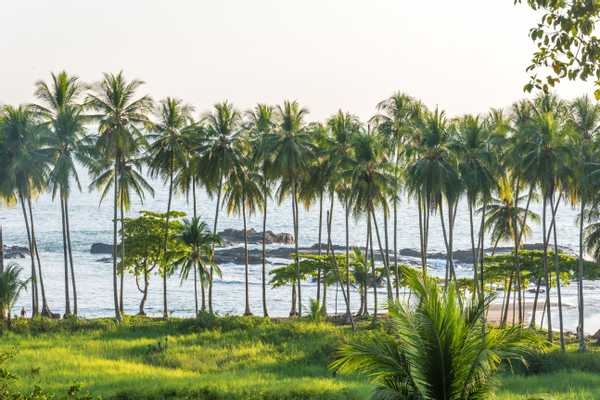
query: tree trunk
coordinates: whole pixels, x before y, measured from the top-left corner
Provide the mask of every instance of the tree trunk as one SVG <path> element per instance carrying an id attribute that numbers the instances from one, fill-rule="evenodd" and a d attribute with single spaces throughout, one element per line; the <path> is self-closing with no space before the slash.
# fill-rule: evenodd
<path id="1" fill-rule="evenodd" d="M 345 257 L 346 281 L 346 296 L 348 300 L 346 304 L 346 323 L 351 319 L 350 298 L 350 278 L 349 255 L 349 197 L 350 196 L 346 195 L 345 202 Z"/>
<path id="2" fill-rule="evenodd" d="M 37 246 L 37 241 L 36 239 L 34 222 L 32 210 L 31 198 L 29 196 L 27 199 L 29 212 L 31 232 L 31 237 L 33 246 L 35 251 L 35 255 L 38 266 L 38 274 L 42 299 L 42 315 L 51 316 L 51 311 L 48 305 L 45 291 L 45 287 L 43 279 L 41 264 L 40 258 Z"/>
<path id="3" fill-rule="evenodd" d="M 323 205 L 323 192 L 321 192 L 319 198 L 319 214 L 318 237 L 318 252 L 319 258 L 322 254 L 322 227 Z M 321 290 L 321 266 L 320 262 L 317 271 L 317 302 L 320 302 Z"/>
<path id="4" fill-rule="evenodd" d="M 213 295 L 212 297 L 213 289 L 213 284 L 214 270 L 212 263 L 209 269 L 208 286 L 208 305 L 209 313 L 213 315 Z M 223 182 L 223 175 L 220 178 L 219 186 L 217 194 L 217 198 L 213 231 L 213 235 L 217 234 L 218 219 L 221 197 L 221 193 Z M 212 246 L 212 254 L 214 254 L 214 243 Z"/>
<path id="5" fill-rule="evenodd" d="M 171 207 L 173 187 L 174 163 L 174 158 L 171 154 L 169 174 L 169 189 L 167 209 L 167 214 L 165 220 L 165 227 L 163 249 L 163 318 L 167 319 L 168 317 L 167 283 L 168 268 L 167 261 L 167 250 L 169 234 L 169 224 Z"/>
<path id="6" fill-rule="evenodd" d="M 120 311 L 123 316 L 124 314 L 124 278 L 125 272 L 124 268 L 125 262 L 125 244 L 124 237 L 125 239 L 124 216 L 124 201 L 121 195 L 120 205 L 120 209 L 121 239 L 121 266 L 120 271 L 119 305 Z"/>
<path id="7" fill-rule="evenodd" d="M 579 253 L 577 277 L 578 317 L 578 326 L 577 333 L 579 345 L 578 349 L 581 353 L 586 351 L 586 347 L 584 331 L 584 312 L 583 289 L 583 268 L 584 226 L 584 221 L 585 201 L 583 195 L 581 196 L 579 230 Z"/>
<path id="8" fill-rule="evenodd" d="M 245 192 L 243 192 L 242 197 L 242 214 L 243 218 L 244 240 L 245 268 L 245 310 L 244 315 L 248 316 L 252 315 L 250 307 L 249 290 L 249 266 L 248 251 L 247 228 L 246 215 Z"/>
<path id="9" fill-rule="evenodd" d="M 370 259 L 373 284 L 374 308 L 373 321 L 376 322 L 378 317 L 378 309 L 377 278 L 375 264 L 373 239 L 371 218 L 369 213 L 368 222 L 368 234 L 370 243 L 369 244 Z"/>
<path id="10" fill-rule="evenodd" d="M 470 230 L 470 235 L 472 251 L 473 265 L 473 299 L 479 291 L 478 284 L 479 286 L 478 271 L 477 267 L 478 263 L 478 250 L 475 245 L 474 225 L 473 214 L 473 208 L 474 200 L 469 197 L 467 201 L 468 201 L 469 216 Z"/>
<path id="11" fill-rule="evenodd" d="M 139 315 L 143 316 L 146 315 L 144 310 L 148 295 L 149 279 L 149 274 L 146 272 L 144 272 L 144 288 L 142 298 L 140 302 L 139 311 Z"/>
<path id="12" fill-rule="evenodd" d="M 296 181 L 293 184 L 293 196 L 294 220 L 294 238 L 295 252 L 297 256 L 299 249 L 298 245 L 299 221 L 299 213 Z M 297 289 L 298 311 L 297 309 L 298 315 L 300 318 L 302 315 L 302 308 L 301 285 L 301 275 L 300 270 L 299 257 L 295 256 L 296 269 Z"/>
<path id="13" fill-rule="evenodd" d="M 480 229 L 480 245 L 479 249 L 480 253 L 479 257 L 480 267 L 479 277 L 480 281 L 479 285 L 481 294 L 481 302 L 485 297 L 484 271 L 484 264 L 485 256 L 484 252 L 485 228 L 485 222 L 487 203 L 487 199 L 485 199 L 483 203 L 482 212 L 481 224 Z"/>
<path id="14" fill-rule="evenodd" d="M 65 318 L 71 315 L 70 299 L 69 294 L 69 270 L 68 265 L 67 242 L 66 232 L 65 211 L 64 213 L 65 208 L 63 192 L 61 189 L 59 196 L 61 207 L 61 218 L 62 236 L 63 246 L 64 268 L 65 299 L 65 311 L 64 316 Z"/>
<path id="15" fill-rule="evenodd" d="M 266 177 L 264 183 L 265 189 L 264 187 L 263 206 L 263 223 L 262 246 L 262 294 L 263 316 L 268 317 L 268 313 L 266 288 L 267 284 L 266 277 L 266 233 L 267 211 L 267 205 L 268 195 L 266 187 Z"/>
<path id="16" fill-rule="evenodd" d="M 543 241 L 543 264 L 545 281 L 546 293 L 545 292 L 546 302 L 547 326 L 548 332 L 548 341 L 553 342 L 553 336 L 551 319 L 550 298 L 550 279 L 548 268 L 548 240 L 546 234 L 547 230 L 546 221 L 546 213 L 547 196 L 544 192 L 542 216 L 543 234 L 544 243 Z"/>
<path id="17" fill-rule="evenodd" d="M 115 159 L 114 170 L 114 188 L 113 221 L 113 249 L 112 253 L 113 261 L 113 291 L 115 314 L 115 318 L 117 322 L 121 322 L 121 317 L 118 294 L 117 271 L 117 227 L 118 217 L 117 213 L 118 207 L 118 161 L 119 160 Z"/>
<path id="18" fill-rule="evenodd" d="M 1 274 L 4 270 L 4 258 L 3 239 L 2 226 L 0 223 L 0 272 Z"/>
<path id="19" fill-rule="evenodd" d="M 197 268 L 197 264 L 195 260 L 194 259 L 193 265 L 193 269 L 194 277 L 193 275 L 194 281 L 194 303 L 195 317 L 198 317 L 199 313 L 198 304 L 198 289 Z"/>
<path id="20" fill-rule="evenodd" d="M 387 296 L 388 304 L 391 304 L 393 302 L 393 298 L 390 275 L 389 267 L 387 264 L 387 260 L 383 248 L 378 228 L 376 217 L 374 211 L 372 204 L 370 207 L 371 213 L 373 220 L 374 227 L 380 251 L 383 260 L 385 275 L 386 273 L 386 280 Z"/>
<path id="21" fill-rule="evenodd" d="M 555 209 L 554 204 L 554 195 L 551 199 L 551 207 L 554 211 L 553 212 L 553 224 L 552 231 L 553 229 L 554 249 L 554 256 L 553 260 L 555 268 L 557 291 L 558 310 L 559 316 L 559 328 L 560 346 L 562 351 L 565 352 L 565 346 L 563 324 L 562 300 L 561 293 L 560 268 L 559 262 L 558 247 L 556 224 L 556 211 L 555 211 L 558 207 L 558 201 Z"/>
<path id="22" fill-rule="evenodd" d="M 76 318 L 78 315 L 78 301 L 76 281 L 74 270 L 74 265 L 73 261 L 72 248 L 70 233 L 69 205 L 68 204 L 69 197 L 67 195 L 65 198 L 65 215 L 66 229 L 67 243 L 67 247 L 69 258 L 70 269 L 71 275 L 72 291 L 73 305 L 73 313 Z"/>
<path id="23" fill-rule="evenodd" d="M 30 254 L 31 264 L 31 275 L 32 297 L 32 318 L 39 314 L 39 304 L 38 299 L 39 297 L 37 281 L 37 276 L 35 264 L 35 251 L 31 237 L 29 224 L 27 212 L 25 206 L 25 202 L 22 194 L 19 191 L 19 199 L 22 207 L 22 211 L 25 223 Z"/>
<path id="24" fill-rule="evenodd" d="M 425 237 L 424 228 L 424 217 L 422 196 L 420 192 L 418 195 L 418 208 L 419 226 L 419 230 L 420 248 L 421 254 L 422 270 L 424 276 L 427 272 L 426 261 L 426 254 L 424 241 Z"/>

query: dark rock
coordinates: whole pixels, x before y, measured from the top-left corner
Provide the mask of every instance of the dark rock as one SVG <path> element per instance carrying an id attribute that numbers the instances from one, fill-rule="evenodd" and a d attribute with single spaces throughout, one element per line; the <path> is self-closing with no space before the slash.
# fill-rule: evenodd
<path id="1" fill-rule="evenodd" d="M 265 236 L 265 243 L 270 244 L 276 243 L 281 244 L 294 244 L 294 236 L 288 233 L 275 233 L 271 231 L 266 231 Z M 225 244 L 230 243 L 244 243 L 244 230 L 227 229 L 218 233 Z M 263 233 L 251 228 L 247 230 L 247 239 L 249 244 L 261 244 L 263 239 Z"/>
<path id="2" fill-rule="evenodd" d="M 90 250 L 91 254 L 113 254 L 113 246 L 109 244 L 99 243 L 93 243 Z"/>
<path id="3" fill-rule="evenodd" d="M 97 262 L 108 263 L 112 262 L 112 257 L 103 257 L 105 258 L 101 258 L 97 260 L 95 261 Z"/>
<path id="4" fill-rule="evenodd" d="M 29 249 L 25 247 L 17 246 L 9 246 L 5 245 L 3 250 L 4 254 L 4 258 L 7 259 L 25 258 L 25 257 L 29 256 Z"/>

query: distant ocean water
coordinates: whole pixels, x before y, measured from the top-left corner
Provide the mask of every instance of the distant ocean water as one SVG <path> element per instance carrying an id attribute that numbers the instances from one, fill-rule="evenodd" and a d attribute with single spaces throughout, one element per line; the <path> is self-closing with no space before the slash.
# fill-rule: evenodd
<path id="1" fill-rule="evenodd" d="M 89 179 L 82 169 L 80 176 L 84 192 L 73 192 L 70 202 L 70 221 L 80 314 L 85 317 L 112 316 L 112 264 L 98 261 L 103 255 L 90 255 L 90 245 L 95 242 L 112 243 L 112 203 L 110 197 L 99 205 L 100 195 L 97 191 L 87 192 Z M 64 278 L 61 228 L 59 207 L 46 192 L 32 204 L 48 301 L 53 312 L 64 313 Z M 227 264 L 222 266 L 223 276 L 214 283 L 214 309 L 221 314 L 242 314 L 244 306 L 244 265 Z M 399 205 L 398 248 L 419 248 L 418 211 L 414 202 L 404 199 Z M 191 316 L 194 308 L 192 281 L 182 282 L 176 274 L 168 281 L 170 311 L 176 316 Z M 5 244 L 26 246 L 27 240 L 20 206 L 9 209 L 0 209 L 0 222 L 3 227 Z M 557 215 L 559 244 L 577 250 L 578 242 L 577 211 L 566 205 L 561 205 Z M 600 329 L 600 281 L 585 282 L 585 329 L 588 334 Z M 267 229 L 277 232 L 292 232 L 291 208 L 288 200 L 281 204 L 271 201 L 268 207 Z M 309 246 L 318 242 L 318 203 L 309 210 L 300 209 L 299 240 L 301 246 Z M 135 198 L 128 215 L 135 216 L 141 210 L 166 211 L 168 188 L 162 181 L 154 180 L 155 198 L 147 197 L 143 204 Z M 290 308 L 290 288 L 268 288 L 269 313 L 273 316 L 286 316 Z M 464 202 L 459 205 L 455 230 L 455 249 L 470 249 L 468 210 Z M 577 323 L 576 285 L 572 282 L 562 290 L 566 329 L 574 331 Z M 252 311 L 257 315 L 262 315 L 261 296 L 260 265 L 250 265 L 250 294 Z M 162 311 L 162 287 L 158 276 L 152 276 L 146 310 L 149 315 L 160 315 Z M 141 296 L 132 276 L 125 276 L 125 308 L 127 313 L 136 314 Z M 198 214 L 212 227 L 216 199 L 211 199 L 204 190 L 198 189 Z M 335 244 L 345 244 L 344 209 L 337 203 L 333 214 L 332 239 Z M 350 217 L 350 245 L 364 246 L 366 231 L 365 218 Z M 431 215 L 429 251 L 445 251 L 439 216 Z M 241 216 L 227 214 L 222 210 L 219 217 L 218 231 L 228 228 L 242 229 Z M 192 213 L 191 203 L 180 195 L 175 195 L 172 209 Z M 302 295 L 306 308 L 310 299 L 316 297 L 316 283 L 304 282 Z M 248 227 L 262 232 L 262 215 L 258 213 L 248 217 Z M 432 273 L 443 277 L 445 260 L 430 260 Z M 14 309 L 16 314 L 23 305 L 30 314 L 30 292 L 23 294 Z M 336 286 L 328 288 L 329 312 L 336 310 Z M 535 226 L 527 242 L 541 242 L 541 226 Z M 458 265 L 458 275 L 471 276 L 472 272 L 470 265 Z M 23 266 L 25 274 L 29 274 L 29 259 L 13 260 Z M 338 292 L 337 308 L 341 313 L 344 309 L 343 296 Z M 351 300 L 353 308 L 358 308 L 359 296 L 353 291 Z M 391 248 L 393 223 L 390 219 L 388 228 Z M 381 212 L 378 219 L 380 231 L 384 228 Z M 541 212 L 540 205 L 533 205 L 532 210 Z M 385 290 L 381 290 L 380 300 L 385 298 Z M 553 320 L 557 318 L 557 312 L 553 309 Z M 272 259 L 273 264 L 286 262 Z M 528 300 L 532 300 L 533 294 L 528 294 Z M 488 237 L 486 247 L 491 245 Z"/>

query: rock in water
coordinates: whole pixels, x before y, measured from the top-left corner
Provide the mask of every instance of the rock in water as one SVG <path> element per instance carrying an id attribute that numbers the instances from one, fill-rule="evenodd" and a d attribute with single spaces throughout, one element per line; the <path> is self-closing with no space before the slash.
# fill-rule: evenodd
<path id="1" fill-rule="evenodd" d="M 271 231 L 266 231 L 265 236 L 265 243 L 270 244 L 276 243 L 283 244 L 294 244 L 294 236 L 288 233 L 275 233 Z M 240 243 L 244 242 L 244 231 L 235 229 L 226 229 L 218 233 L 225 244 L 230 243 Z M 263 239 L 263 233 L 259 232 L 252 228 L 246 230 L 248 243 L 253 244 L 261 244 Z"/>
<path id="2" fill-rule="evenodd" d="M 29 249 L 25 247 L 17 246 L 7 246 L 5 245 L 3 250 L 4 254 L 4 258 L 7 259 L 25 258 L 25 257 L 29 256 Z"/>
<path id="3" fill-rule="evenodd" d="M 99 243 L 93 243 L 90 250 L 91 254 L 111 254 L 112 256 L 113 250 L 113 246 L 109 244 Z"/>

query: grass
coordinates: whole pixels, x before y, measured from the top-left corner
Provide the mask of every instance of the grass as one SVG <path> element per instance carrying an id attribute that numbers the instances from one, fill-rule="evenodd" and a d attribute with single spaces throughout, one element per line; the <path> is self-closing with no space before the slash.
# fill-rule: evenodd
<path id="1" fill-rule="evenodd" d="M 5 333 L 0 340 L 0 352 L 19 348 L 8 368 L 20 376 L 17 385 L 25 391 L 37 384 L 52 392 L 64 394 L 71 385 L 78 383 L 85 390 L 108 399 L 361 399 L 367 399 L 372 388 L 362 376 L 335 376 L 326 368 L 338 344 L 351 333 L 347 327 L 304 321 L 274 321 L 258 318 L 227 317 L 219 318 L 205 316 L 196 320 L 174 320 L 129 319 L 119 327 L 109 320 L 69 321 L 17 321 L 13 332 Z M 576 354 L 558 355 L 550 353 L 532 361 L 532 369 L 528 374 L 502 374 L 496 396 L 497 400 L 566 399 L 600 399 L 600 353 L 582 356 Z"/>

